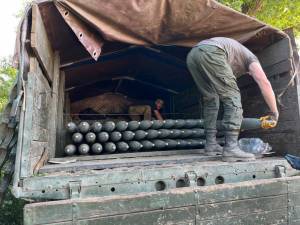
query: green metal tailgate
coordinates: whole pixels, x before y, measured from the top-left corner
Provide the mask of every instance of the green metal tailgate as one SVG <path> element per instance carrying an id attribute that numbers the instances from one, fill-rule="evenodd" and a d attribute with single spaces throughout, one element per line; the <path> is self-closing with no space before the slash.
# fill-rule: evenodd
<path id="1" fill-rule="evenodd" d="M 121 225 L 182 224 L 212 225 L 263 224 L 300 224 L 300 177 L 290 177 L 248 181 L 239 183 L 215 185 L 203 187 L 189 187 L 173 189 L 167 191 L 144 193 L 133 195 L 100 197 L 80 199 L 75 199 L 47 202 L 35 203 L 27 205 L 24 210 L 25 221 L 25 225 L 50 224 L 60 224 L 69 225 L 73 224 L 82 225 L 100 225 L 104 224 L 117 225 Z"/>

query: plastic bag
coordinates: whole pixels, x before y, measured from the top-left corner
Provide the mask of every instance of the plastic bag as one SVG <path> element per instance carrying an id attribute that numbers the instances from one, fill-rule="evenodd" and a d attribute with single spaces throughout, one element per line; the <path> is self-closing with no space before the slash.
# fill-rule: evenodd
<path id="1" fill-rule="evenodd" d="M 257 155 L 262 155 L 268 153 L 272 150 L 272 148 L 269 144 L 264 142 L 259 138 L 241 138 L 239 141 L 239 143 L 240 149 L 246 152 L 251 153 Z"/>

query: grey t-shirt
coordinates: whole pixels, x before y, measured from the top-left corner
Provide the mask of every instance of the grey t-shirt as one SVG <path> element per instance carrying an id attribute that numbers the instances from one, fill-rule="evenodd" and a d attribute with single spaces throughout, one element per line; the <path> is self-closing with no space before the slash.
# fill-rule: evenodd
<path id="1" fill-rule="evenodd" d="M 210 39 L 208 39 L 200 42 L 195 46 L 204 45 L 212 45 L 218 47 L 222 49 L 226 52 L 227 56 L 227 60 L 232 69 L 233 72 L 236 77 L 240 77 L 241 75 L 246 74 L 249 70 L 249 65 L 253 62 L 259 62 L 259 61 L 255 55 L 248 49 L 237 41 L 229 38 L 221 37 L 215 37 Z"/>

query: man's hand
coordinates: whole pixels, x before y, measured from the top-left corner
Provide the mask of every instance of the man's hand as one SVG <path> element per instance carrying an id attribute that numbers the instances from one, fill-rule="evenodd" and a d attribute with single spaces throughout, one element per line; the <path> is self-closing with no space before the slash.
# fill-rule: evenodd
<path id="1" fill-rule="evenodd" d="M 271 121 L 272 120 L 273 120 L 277 122 L 279 117 L 279 113 L 277 112 L 270 112 L 272 113 L 268 113 L 270 114 L 268 115 Z"/>
<path id="2" fill-rule="evenodd" d="M 260 118 L 261 123 L 261 127 L 264 129 L 276 128 L 275 127 L 277 126 L 278 118 L 279 115 L 278 112 L 270 112 L 272 113 L 268 113 L 270 114 L 266 116 Z"/>

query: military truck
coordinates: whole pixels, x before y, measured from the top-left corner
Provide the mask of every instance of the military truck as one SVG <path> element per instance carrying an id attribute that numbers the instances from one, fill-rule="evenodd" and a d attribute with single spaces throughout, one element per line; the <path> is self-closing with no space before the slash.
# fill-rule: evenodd
<path id="1" fill-rule="evenodd" d="M 16 197 L 32 201 L 24 207 L 24 225 L 59 224 L 67 225 L 76 224 L 132 224 L 214 224 L 300 224 L 300 181 L 299 172 L 291 167 L 282 156 L 287 153 L 298 155 L 300 148 L 300 127 L 299 96 L 298 57 L 291 29 L 283 32 L 224 6 L 213 0 L 160 1 L 114 0 L 107 1 L 81 0 L 42 0 L 29 5 L 18 31 L 15 60 L 19 70 L 18 78 L 10 97 L 10 101 L 1 119 L 0 149 L 6 187 L 14 173 L 12 189 Z M 262 158 L 252 162 L 240 162 L 232 163 L 222 162 L 220 156 L 212 157 L 204 156 L 202 149 L 162 150 L 65 157 L 64 151 L 69 135 L 66 131 L 66 124 L 80 114 L 71 105 L 98 96 L 103 96 L 97 102 L 102 110 L 106 106 L 115 106 L 121 102 L 106 97 L 120 95 L 143 102 L 151 102 L 160 97 L 166 102 L 166 116 L 171 119 L 200 119 L 202 114 L 201 98 L 186 67 L 185 59 L 188 52 L 198 41 L 215 36 L 226 36 L 240 41 L 257 55 L 276 93 L 280 109 L 280 119 L 276 129 L 247 131 L 241 132 L 241 137 L 259 137 L 273 147 L 276 156 Z M 250 76 L 244 75 L 237 81 L 241 90 L 245 117 L 259 118 L 268 112 L 257 86 Z M 115 114 L 103 113 L 102 122 L 110 119 L 119 120 L 122 115 L 119 111 Z"/>

